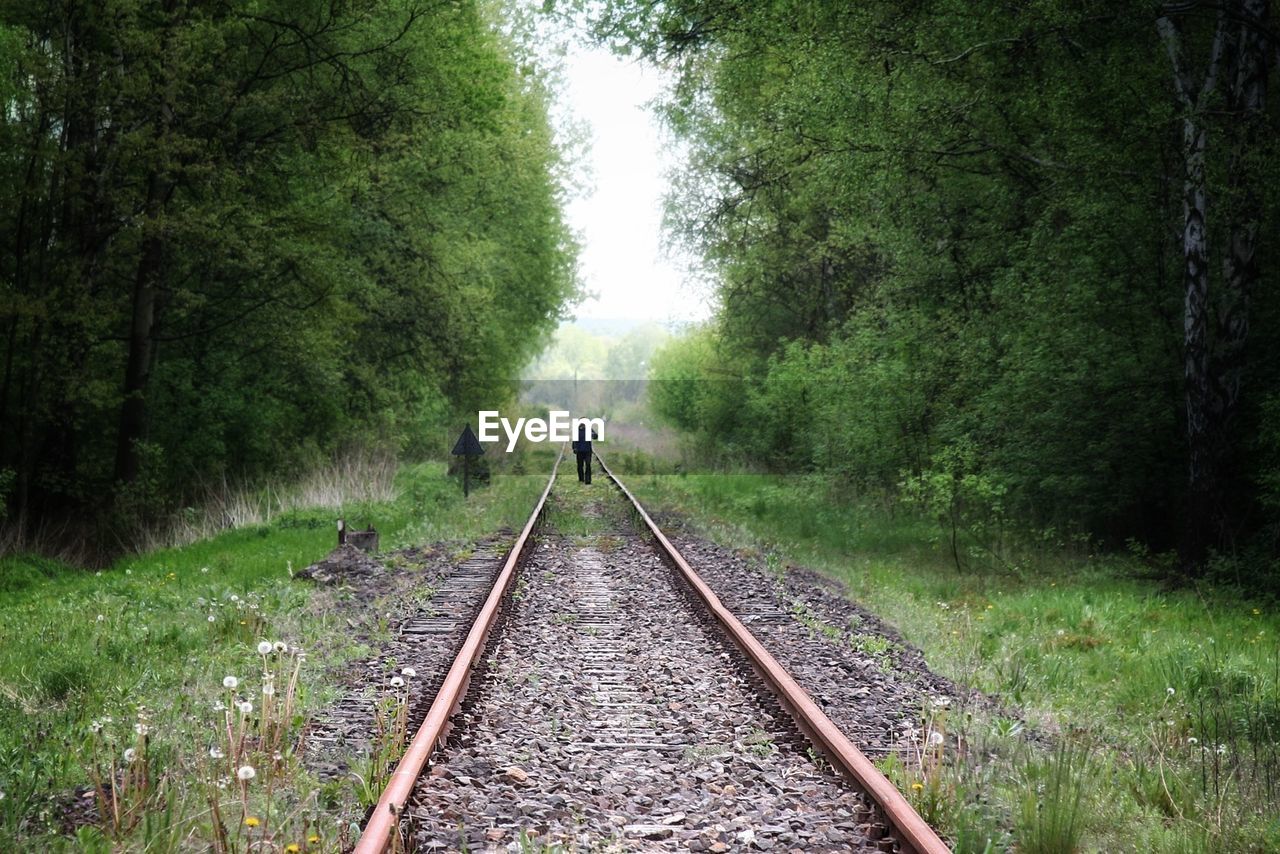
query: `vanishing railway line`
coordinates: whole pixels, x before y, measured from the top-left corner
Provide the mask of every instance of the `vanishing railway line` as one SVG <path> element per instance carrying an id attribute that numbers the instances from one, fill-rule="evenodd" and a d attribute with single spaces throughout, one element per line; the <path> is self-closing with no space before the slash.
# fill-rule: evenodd
<path id="1" fill-rule="evenodd" d="M 707 586 L 619 480 L 596 458 L 617 491 L 594 490 L 574 515 L 591 523 L 588 536 L 559 530 L 547 520 L 559 463 L 511 550 L 357 843 L 356 854 L 379 854 L 391 850 L 473 850 L 562 846 L 569 850 L 835 850 L 945 852 L 945 844 Z"/>

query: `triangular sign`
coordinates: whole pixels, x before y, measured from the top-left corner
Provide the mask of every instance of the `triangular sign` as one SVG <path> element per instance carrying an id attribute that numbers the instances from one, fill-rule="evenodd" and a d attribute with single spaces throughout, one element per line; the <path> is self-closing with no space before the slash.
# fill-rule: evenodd
<path id="1" fill-rule="evenodd" d="M 475 456 L 484 454 L 484 449 L 480 443 L 469 425 L 466 425 L 454 446 L 452 450 L 453 455 Z"/>

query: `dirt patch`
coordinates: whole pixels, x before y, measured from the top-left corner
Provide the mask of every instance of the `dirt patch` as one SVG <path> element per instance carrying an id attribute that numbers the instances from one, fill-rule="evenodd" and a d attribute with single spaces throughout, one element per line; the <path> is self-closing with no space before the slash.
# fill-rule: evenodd
<path id="1" fill-rule="evenodd" d="M 372 556 L 350 544 L 343 544 L 334 549 L 331 553 L 321 560 L 296 573 L 295 578 L 312 581 L 324 585 L 334 585 L 358 579 L 368 579 L 386 572 L 386 567 Z"/>

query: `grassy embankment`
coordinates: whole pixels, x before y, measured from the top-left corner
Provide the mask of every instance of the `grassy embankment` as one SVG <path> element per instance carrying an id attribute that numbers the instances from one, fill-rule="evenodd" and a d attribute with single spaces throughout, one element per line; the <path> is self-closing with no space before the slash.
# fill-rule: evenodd
<path id="1" fill-rule="evenodd" d="M 308 714 L 332 698 L 334 667 L 370 652 L 353 638 L 347 616 L 309 607 L 314 588 L 289 576 L 329 552 L 335 541 L 334 520 L 339 511 L 355 524 L 376 523 L 385 548 L 443 540 L 465 541 L 523 522 L 545 482 L 549 461 L 528 461 L 529 475 L 496 473 L 490 486 L 474 491 L 466 503 L 441 462 L 405 466 L 396 476 L 389 500 L 328 508 L 294 509 L 270 520 L 188 545 L 125 559 L 97 574 L 34 558 L 6 557 L 0 565 L 0 851 L 36 849 L 166 851 L 181 847 L 209 850 L 335 851 L 344 830 L 332 818 L 359 800 L 359 780 L 321 786 L 303 770 L 292 744 Z M 72 838 L 65 827 L 70 813 L 98 820 Z M 289 647 L 260 657 L 256 647 L 265 640 Z M 238 779 L 243 766 L 254 768 L 252 780 Z M 235 688 L 223 687 L 227 676 L 237 677 Z M 98 788 L 73 800 L 74 791 Z"/>
<path id="2" fill-rule="evenodd" d="M 1047 739 L 1029 742 L 1022 722 L 965 708 L 920 709 L 922 742 L 932 728 L 950 733 L 941 749 L 906 750 L 907 760 L 884 765 L 925 815 L 955 838 L 958 850 L 1229 852 L 1280 850 L 1280 618 L 1274 604 L 1250 600 L 1234 592 L 1166 589 L 1141 577 L 1146 568 L 1136 558 L 1049 549 L 1021 553 L 1017 570 L 990 567 L 958 572 L 934 522 L 840 501 L 821 478 L 720 474 L 631 476 L 627 482 L 647 506 L 683 513 L 704 534 L 727 545 L 753 544 L 777 568 L 790 562 L 814 567 L 844 581 L 855 598 L 900 628 L 909 641 L 922 648 L 932 669 L 1001 698 Z"/>

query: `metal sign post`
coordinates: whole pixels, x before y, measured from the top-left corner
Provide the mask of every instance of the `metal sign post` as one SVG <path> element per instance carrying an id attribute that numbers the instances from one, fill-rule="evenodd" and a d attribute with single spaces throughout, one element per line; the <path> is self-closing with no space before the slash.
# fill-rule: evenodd
<path id="1" fill-rule="evenodd" d="M 461 433 L 452 450 L 452 455 L 464 457 L 464 497 L 469 496 L 469 479 L 470 461 L 473 456 L 479 456 L 484 454 L 484 449 L 468 423 Z"/>

